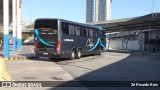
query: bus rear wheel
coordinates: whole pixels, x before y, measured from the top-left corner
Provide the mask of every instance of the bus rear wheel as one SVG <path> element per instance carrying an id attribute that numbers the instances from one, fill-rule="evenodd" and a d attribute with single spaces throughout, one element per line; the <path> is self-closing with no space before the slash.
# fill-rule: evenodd
<path id="1" fill-rule="evenodd" d="M 57 58 L 48 58 L 51 60 L 57 60 Z"/>
<path id="2" fill-rule="evenodd" d="M 79 50 L 81 49 L 77 50 L 75 58 L 78 59 L 80 59 L 82 54 L 81 50 Z"/>
<path id="3" fill-rule="evenodd" d="M 71 60 L 75 59 L 76 54 L 75 56 L 75 50 L 73 50 L 72 49 L 71 54 L 69 59 Z"/>

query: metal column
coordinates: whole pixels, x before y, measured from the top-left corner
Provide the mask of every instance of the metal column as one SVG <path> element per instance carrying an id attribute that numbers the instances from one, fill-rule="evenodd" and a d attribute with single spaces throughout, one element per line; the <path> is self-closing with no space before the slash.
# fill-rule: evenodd
<path id="1" fill-rule="evenodd" d="M 151 33 L 150 28 L 151 30 L 150 25 L 149 23 L 149 53 L 151 50 L 150 51 L 151 45 L 151 40 L 150 42 L 151 38 Z"/>
<path id="2" fill-rule="evenodd" d="M 4 49 L 3 47 L 4 57 L 7 58 L 9 57 L 9 34 L 8 36 L 9 32 L 9 0 L 3 0 L 3 31 L 4 29 L 3 36 L 3 40 L 4 44 L 3 42 Z"/>

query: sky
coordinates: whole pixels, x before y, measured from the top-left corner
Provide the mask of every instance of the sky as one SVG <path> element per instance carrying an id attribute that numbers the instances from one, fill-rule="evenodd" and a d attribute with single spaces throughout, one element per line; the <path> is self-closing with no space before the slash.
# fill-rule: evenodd
<path id="1" fill-rule="evenodd" d="M 40 18 L 60 18 L 72 21 L 79 22 L 85 22 L 85 18 L 86 8 L 85 0 L 22 0 L 22 19 L 23 21 L 27 21 L 34 22 L 35 19 Z M 111 13 L 111 20 L 119 19 L 124 18 L 134 17 L 146 15 L 153 12 L 160 12 L 160 0 L 116 0 L 112 0 Z M 152 2 L 154 1 L 154 5 Z M 153 5 L 154 7 L 154 9 L 153 10 Z"/>

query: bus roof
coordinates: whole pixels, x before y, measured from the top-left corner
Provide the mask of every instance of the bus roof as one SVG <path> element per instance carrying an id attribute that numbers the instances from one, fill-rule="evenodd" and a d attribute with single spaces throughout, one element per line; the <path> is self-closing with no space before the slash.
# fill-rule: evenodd
<path id="1" fill-rule="evenodd" d="M 38 20 L 47 20 L 45 19 L 52 20 L 60 20 L 62 22 L 70 23 L 71 24 L 75 24 L 81 26 L 93 28 L 98 29 L 100 29 L 100 26 L 98 26 L 90 24 L 80 23 L 67 20 L 55 18 L 38 18 L 37 20 L 36 18 L 36 22 Z"/>

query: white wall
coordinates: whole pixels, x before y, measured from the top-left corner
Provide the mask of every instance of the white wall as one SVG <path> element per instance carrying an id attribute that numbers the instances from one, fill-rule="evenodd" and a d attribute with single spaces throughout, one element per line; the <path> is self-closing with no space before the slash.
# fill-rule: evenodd
<path id="1" fill-rule="evenodd" d="M 140 49 L 139 42 L 138 40 L 131 40 L 133 41 L 128 41 L 127 50 L 139 50 Z M 110 48 L 115 49 L 122 50 L 122 40 L 110 40 L 110 46 L 109 44 Z M 126 48 L 126 44 L 124 42 L 123 44 L 124 50 Z"/>

